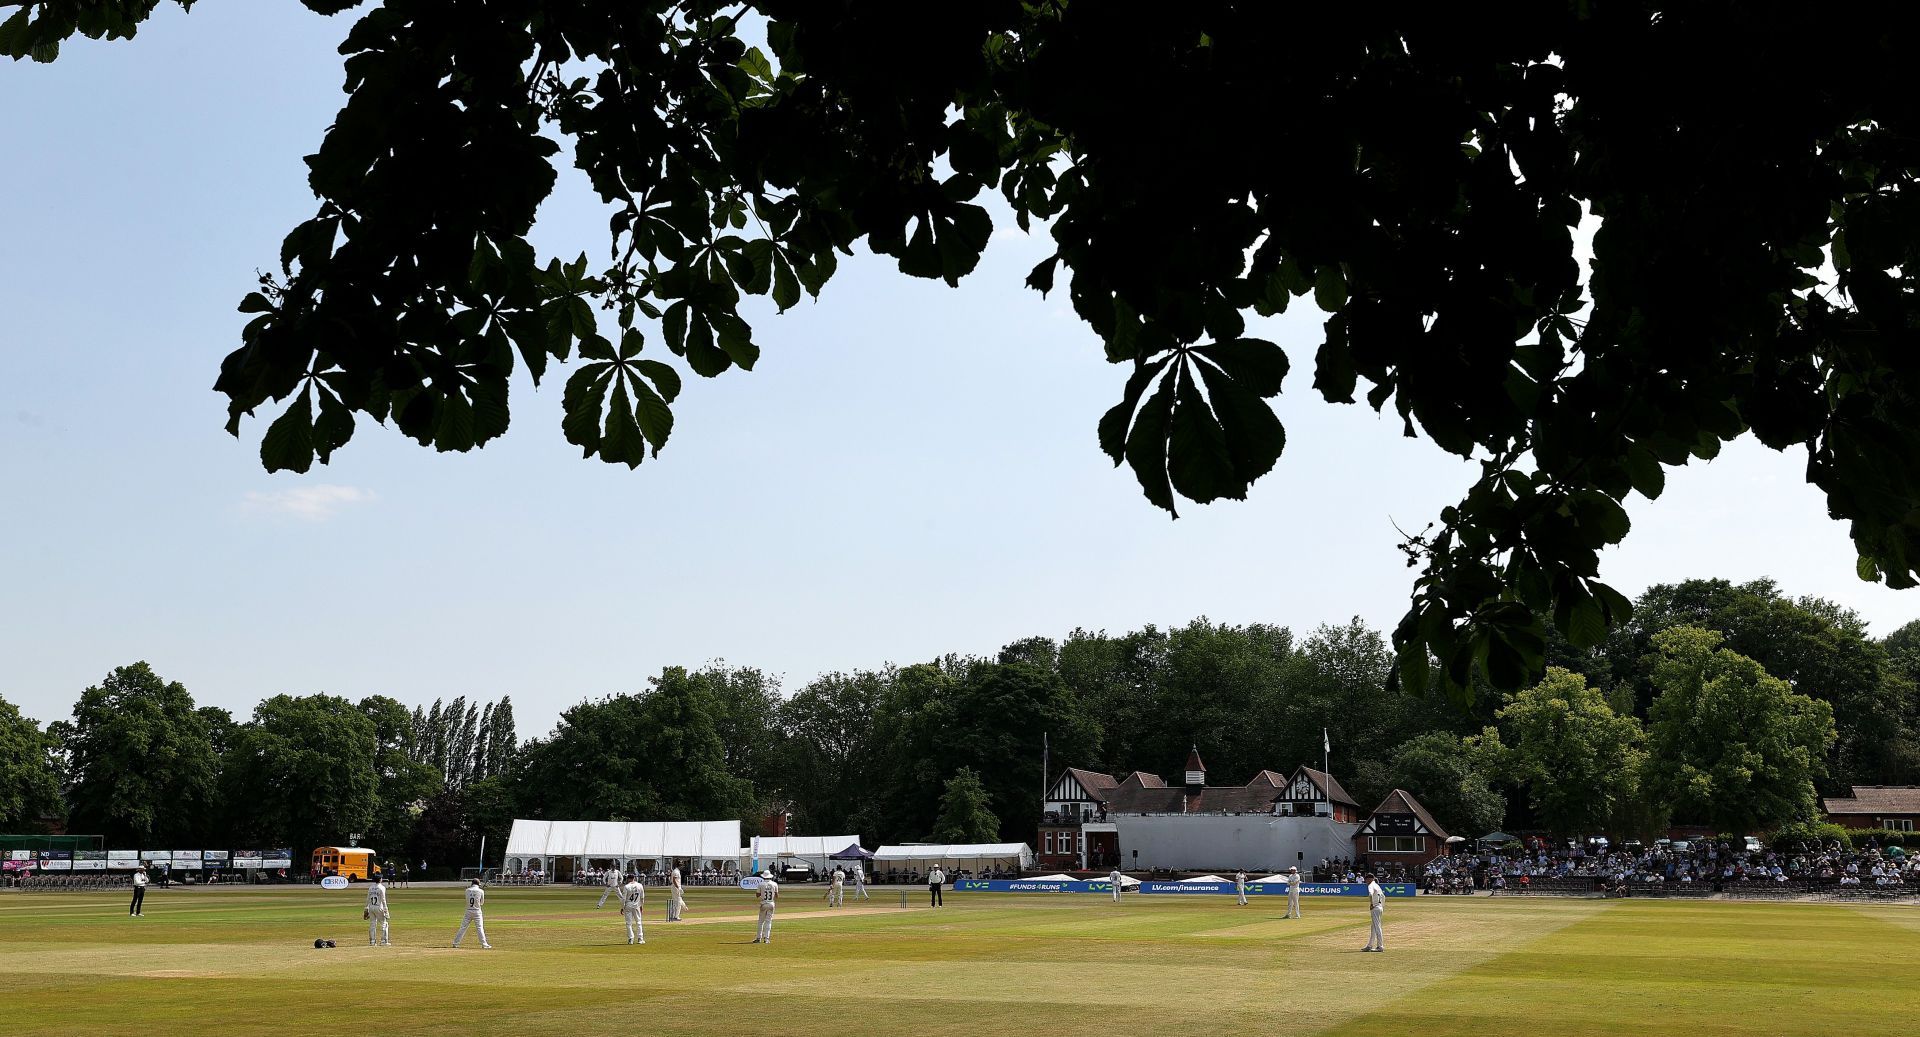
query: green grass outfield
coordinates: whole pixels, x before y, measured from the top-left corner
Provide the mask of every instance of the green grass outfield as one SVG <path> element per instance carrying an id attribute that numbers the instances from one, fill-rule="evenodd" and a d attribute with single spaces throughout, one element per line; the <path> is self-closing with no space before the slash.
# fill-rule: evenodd
<path id="1" fill-rule="evenodd" d="M 492 951 L 448 946 L 462 910 L 458 888 L 393 890 L 395 948 L 366 948 L 361 890 L 151 891 L 144 919 L 128 919 L 123 895 L 0 894 L 0 1033 L 20 1034 L 596 1035 L 1095 1035 L 1099 1037 L 1333 1034 L 1644 1035 L 1905 1034 L 1920 1010 L 1920 906 L 1428 897 L 1388 904 L 1388 954 L 1364 954 L 1364 901 L 1308 898 L 1304 920 L 1285 921 L 1280 897 L 1237 908 L 1230 897 L 1138 897 L 1117 906 L 1098 896 L 950 894 L 946 909 L 899 908 L 897 890 L 830 913 L 814 889 L 788 887 L 772 946 L 752 946 L 752 895 L 732 890 L 691 890 L 688 922 L 666 924 L 658 891 L 649 900 L 647 947 L 626 947 L 618 911 L 594 908 L 598 890 L 496 888 L 486 903 Z M 318 935 L 338 941 L 336 950 L 311 949 Z"/>

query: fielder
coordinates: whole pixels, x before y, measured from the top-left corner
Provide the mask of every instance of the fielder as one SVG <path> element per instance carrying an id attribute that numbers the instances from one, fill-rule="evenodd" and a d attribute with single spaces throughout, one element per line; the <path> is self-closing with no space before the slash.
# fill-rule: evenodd
<path id="1" fill-rule="evenodd" d="M 453 947 L 458 948 L 470 925 L 476 930 L 480 940 L 482 949 L 491 949 L 484 929 L 483 908 L 485 894 L 478 878 L 473 878 L 465 893 L 466 908 L 462 923 L 453 941 Z"/>
<path id="2" fill-rule="evenodd" d="M 1286 918 L 1301 918 L 1299 882 L 1300 878 L 1297 867 L 1290 867 L 1286 876 L 1287 890 L 1287 909 Z"/>
<path id="3" fill-rule="evenodd" d="M 667 914 L 667 921 L 680 921 L 685 904 L 682 876 L 679 868 L 675 866 L 670 871 L 668 879 L 669 883 Z"/>
<path id="4" fill-rule="evenodd" d="M 141 866 L 132 874 L 133 889 L 129 912 L 129 917 L 141 917 L 144 896 L 148 882 L 148 878 L 145 867 Z"/>
<path id="5" fill-rule="evenodd" d="M 758 929 L 754 943 L 770 944 L 775 910 L 779 887 L 769 871 L 763 877 L 758 893 L 759 898 L 758 911 Z"/>
<path id="6" fill-rule="evenodd" d="M 1377 952 L 1384 952 L 1382 921 L 1386 895 L 1372 874 L 1367 874 L 1367 891 L 1370 905 L 1371 927 L 1368 945 L 1362 951 Z"/>
<path id="7" fill-rule="evenodd" d="M 1234 879 L 1238 907 L 1248 905 L 1247 890 L 1248 877 L 1244 869 L 1236 872 Z"/>
<path id="8" fill-rule="evenodd" d="M 608 899 L 619 893 L 623 888 L 620 879 L 620 873 L 610 868 L 604 877 L 604 884 L 602 896 L 596 905 L 596 909 L 604 907 Z"/>
<path id="9" fill-rule="evenodd" d="M 637 873 L 632 875 L 621 889 L 622 913 L 626 926 L 629 945 L 644 945 L 645 941 L 642 916 L 645 897 L 645 888 Z"/>
<path id="10" fill-rule="evenodd" d="M 828 902 L 830 907 L 837 908 L 843 906 L 844 900 L 844 886 L 845 872 L 837 867 L 832 874 L 831 882 L 828 892 Z"/>
<path id="11" fill-rule="evenodd" d="M 858 899 L 871 899 L 866 887 L 866 879 L 863 867 L 857 862 L 853 867 L 854 896 Z"/>
<path id="12" fill-rule="evenodd" d="M 391 947 L 389 924 L 389 912 L 387 890 L 383 876 L 376 875 L 369 887 L 365 906 L 362 917 L 369 922 L 369 946 L 383 945 Z"/>
<path id="13" fill-rule="evenodd" d="M 1116 866 L 1109 876 L 1113 901 L 1118 904 L 1122 899 L 1123 874 Z"/>

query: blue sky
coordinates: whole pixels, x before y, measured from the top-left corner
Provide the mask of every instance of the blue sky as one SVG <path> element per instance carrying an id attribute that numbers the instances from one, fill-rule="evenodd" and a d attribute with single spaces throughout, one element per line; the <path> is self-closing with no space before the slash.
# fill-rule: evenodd
<path id="1" fill-rule="evenodd" d="M 1468 485 L 1469 468 L 1362 408 L 1324 405 L 1309 388 L 1319 317 L 1306 305 L 1262 328 L 1296 359 L 1280 408 L 1290 436 L 1286 457 L 1247 502 L 1189 507 L 1169 522 L 1096 450 L 1093 426 L 1125 380 L 1063 303 L 1020 287 L 1046 245 L 1003 226 L 978 271 L 958 289 L 904 277 L 871 256 L 846 261 L 820 302 L 755 321 L 765 354 L 756 372 L 689 382 L 668 451 L 636 472 L 581 459 L 559 434 L 561 380 L 514 386 L 514 427 L 504 440 L 471 455 L 437 455 L 367 423 L 333 464 L 303 477 L 265 475 L 256 460 L 260 421 L 231 440 L 211 381 L 242 325 L 233 307 L 312 203 L 302 165 L 342 99 L 336 44 L 349 22 L 315 16 L 290 0 L 230 2 L 163 11 L 132 43 L 71 45 L 54 65 L 0 64 L 0 206 L 8 229 L 0 266 L 7 320 L 0 335 L 0 694 L 42 721 L 64 717 L 79 691 L 118 664 L 144 658 L 206 702 L 243 712 L 271 693 L 390 694 L 412 704 L 455 695 L 515 697 L 523 736 L 544 732 L 561 709 L 586 697 L 638 688 L 663 666 L 723 659 L 776 672 L 791 690 L 822 671 L 918 661 L 948 651 L 988 653 L 1021 636 L 1181 623 L 1195 616 L 1306 627 L 1356 616 L 1390 627 L 1411 585 L 1391 523 L 1418 530 Z M 1687 576 L 1776 577 L 1790 593 L 1826 595 L 1860 611 L 1881 635 L 1920 613 L 1920 600 L 1857 581 L 1845 532 L 1801 478 L 1803 460 L 1743 441 L 1712 464 L 1673 472 L 1660 502 L 1632 501 L 1635 534 L 1607 562 L 1606 577 L 1628 593 Z M 536 242 L 549 254 L 603 256 L 604 216 L 575 175 L 544 208 Z"/>

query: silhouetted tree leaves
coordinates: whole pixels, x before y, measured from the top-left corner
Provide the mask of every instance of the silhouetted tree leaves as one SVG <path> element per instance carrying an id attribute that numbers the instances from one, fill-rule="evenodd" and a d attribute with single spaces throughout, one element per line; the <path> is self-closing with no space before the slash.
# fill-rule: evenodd
<path id="1" fill-rule="evenodd" d="M 702 378 L 756 365 L 762 346 L 741 310 L 756 295 L 785 311 L 822 287 L 860 243 L 911 275 L 955 282 L 976 268 L 993 228 L 978 194 L 997 189 L 1022 229 L 1046 228 L 1054 250 L 1026 279 L 1045 293 L 1064 271 L 1070 303 L 1132 375 L 1098 427 L 1100 448 L 1129 467 L 1154 506 L 1241 498 L 1280 456 L 1285 434 L 1272 410 L 1287 356 L 1245 337 L 1244 313 L 1276 314 L 1306 295 L 1327 315 L 1312 382 L 1323 400 L 1394 410 L 1403 430 L 1482 466 L 1462 500 L 1402 545 L 1421 574 L 1395 638 L 1401 676 L 1467 699 L 1481 683 L 1512 692 L 1542 678 L 1546 621 L 1579 646 L 1628 615 L 1627 601 L 1598 582 L 1598 552 L 1627 535 L 1623 498 L 1662 493 L 1666 468 L 1708 458 L 1748 431 L 1772 448 L 1800 447 L 1833 515 L 1850 523 L 1862 577 L 1905 588 L 1920 581 L 1920 370 L 1913 358 L 1920 270 L 1920 102 L 1907 73 L 1920 10 L 1892 4 L 1850 21 L 1846 47 L 1822 47 L 1833 15 L 1816 4 L 1549 1 L 1474 20 L 1440 8 L 1377 9 L 1202 0 L 1154 10 L 994 0 L 929 9 L 904 46 L 897 4 L 632 0 L 502 0 L 477 7 L 416 0 L 307 0 L 314 11 L 363 10 L 343 43 L 348 99 L 307 164 L 319 205 L 282 243 L 280 268 L 241 304 L 251 317 L 215 385 L 229 400 L 229 424 L 275 404 L 261 455 L 267 468 L 301 471 L 345 444 L 360 414 L 443 451 L 477 448 L 505 431 L 515 354 L 537 384 L 549 362 L 592 350 L 569 383 L 562 432 L 588 455 L 631 466 L 665 445 L 674 395 L 661 375 L 601 346 L 655 323 L 669 353 Z M 525 238 L 555 180 L 560 141 L 612 215 L 606 265 L 540 263 Z M 28 0 L 0 22 L 0 54 L 45 61 L 70 37 L 127 38 L 159 0 Z M 1584 278 L 1573 231 L 1589 213 L 1598 224 Z"/>

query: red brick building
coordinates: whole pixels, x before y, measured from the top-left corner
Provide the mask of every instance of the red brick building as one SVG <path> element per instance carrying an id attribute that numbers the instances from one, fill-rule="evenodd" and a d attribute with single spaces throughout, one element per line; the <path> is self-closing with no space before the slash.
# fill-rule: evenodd
<path id="1" fill-rule="evenodd" d="M 1109 819 L 1110 804 L 1117 798 L 1132 801 L 1144 790 L 1168 790 L 1167 784 L 1157 775 L 1135 771 L 1123 779 L 1079 768 L 1066 768 L 1048 792 L 1035 840 L 1036 864 L 1041 870 L 1104 870 L 1120 862 L 1117 828 Z"/>
<path id="2" fill-rule="evenodd" d="M 791 820 L 791 811 L 792 803 L 788 801 L 776 801 L 765 804 L 761 824 L 761 835 L 771 837 L 785 837 L 788 833 L 788 827 Z"/>
<path id="3" fill-rule="evenodd" d="M 1920 786 L 1886 786 L 1860 785 L 1851 787 L 1849 796 L 1824 798 L 1821 802 L 1822 811 L 1829 821 L 1846 827 L 1860 829 L 1887 829 L 1912 832 L 1920 821 Z"/>

